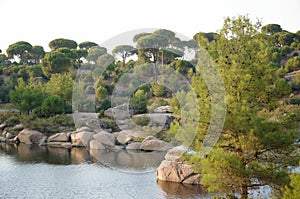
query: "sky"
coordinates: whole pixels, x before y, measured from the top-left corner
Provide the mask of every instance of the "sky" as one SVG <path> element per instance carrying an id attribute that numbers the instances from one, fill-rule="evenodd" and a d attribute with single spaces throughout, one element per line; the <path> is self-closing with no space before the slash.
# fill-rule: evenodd
<path id="1" fill-rule="evenodd" d="M 101 44 L 115 36 L 125 32 L 143 28 L 161 28 L 168 29 L 186 36 L 190 38 L 198 32 L 217 32 L 222 26 L 224 18 L 228 16 L 247 15 L 255 22 L 257 18 L 262 20 L 263 25 L 273 23 L 280 24 L 283 29 L 293 32 L 300 30 L 300 0 L 294 0 L 204 0 L 149 0 L 145 1 L 139 0 L 86 0 L 82 1 L 72 0 L 0 0 L 0 15 L 1 19 L 0 38 L 0 48 L 4 53 L 9 45 L 18 41 L 26 41 L 34 45 L 41 45 L 47 50 L 49 50 L 48 43 L 52 40 L 58 38 L 65 38 L 74 40 L 78 43 L 85 41 L 90 41 Z"/>

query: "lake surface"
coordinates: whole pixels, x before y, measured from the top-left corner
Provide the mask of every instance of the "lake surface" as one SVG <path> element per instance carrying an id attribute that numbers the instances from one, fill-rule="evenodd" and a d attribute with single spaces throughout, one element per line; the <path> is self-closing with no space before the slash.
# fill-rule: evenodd
<path id="1" fill-rule="evenodd" d="M 166 198 L 210 198 L 209 195 L 203 192 L 200 186 L 192 186 L 156 181 L 155 169 L 159 164 L 164 155 L 163 153 L 139 153 L 119 151 L 120 152 L 109 152 L 97 150 L 88 152 L 85 148 L 79 148 L 67 149 L 21 145 L 18 146 L 0 143 L 0 198 L 104 198 L 141 198 L 145 199 Z"/>

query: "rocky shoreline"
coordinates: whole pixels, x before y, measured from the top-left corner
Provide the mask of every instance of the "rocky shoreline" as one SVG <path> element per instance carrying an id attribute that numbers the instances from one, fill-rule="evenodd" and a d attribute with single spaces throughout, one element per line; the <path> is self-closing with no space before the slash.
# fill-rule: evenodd
<path id="1" fill-rule="evenodd" d="M 98 119 L 91 119 L 93 120 L 84 123 L 89 125 L 82 126 L 74 131 L 57 133 L 48 137 L 41 132 L 24 128 L 22 124 L 15 125 L 14 127 L 10 127 L 5 123 L 0 124 L 0 131 L 2 132 L 2 136 L 0 136 L 0 142 L 15 144 L 23 143 L 24 144 L 63 148 L 70 149 L 74 147 L 83 147 L 95 154 L 101 153 L 101 150 L 112 151 L 121 151 L 152 152 L 162 152 L 166 153 L 165 158 L 157 169 L 156 174 L 158 180 L 190 184 L 200 184 L 201 175 L 195 172 L 191 166 L 186 164 L 180 157 L 183 152 L 187 151 L 187 148 L 182 146 L 174 146 L 142 131 L 125 129 L 118 132 L 113 132 L 109 129 L 103 129 L 97 124 L 101 121 L 95 121 Z M 12 129 L 18 133 L 14 135 L 8 132 L 8 129 Z M 162 110 L 167 111 L 169 110 L 164 107 L 158 110 Z"/>

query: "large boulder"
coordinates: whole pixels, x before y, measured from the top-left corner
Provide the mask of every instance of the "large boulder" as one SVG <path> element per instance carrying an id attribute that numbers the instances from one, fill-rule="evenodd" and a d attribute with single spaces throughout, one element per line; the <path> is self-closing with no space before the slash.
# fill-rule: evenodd
<path id="1" fill-rule="evenodd" d="M 81 147 L 87 147 L 89 146 L 89 142 L 93 139 L 94 132 L 85 131 L 82 131 L 74 133 L 71 134 L 71 138 L 72 146 Z"/>
<path id="2" fill-rule="evenodd" d="M 107 109 L 104 113 L 104 116 L 111 118 L 116 118 L 116 120 L 121 120 L 128 119 L 130 118 L 132 114 L 130 109 L 129 104 L 124 103 L 124 104 L 119 105 L 115 107 Z"/>
<path id="3" fill-rule="evenodd" d="M 19 133 L 17 137 L 18 137 L 18 139 L 21 143 L 30 144 L 38 144 L 42 142 L 40 141 L 44 141 L 46 136 L 44 136 L 41 132 L 34 130 L 25 129 L 23 130 Z"/>
<path id="4" fill-rule="evenodd" d="M 165 156 L 165 160 L 162 161 L 160 165 L 157 169 L 156 171 L 157 179 L 164 181 L 176 182 L 180 183 L 191 184 L 200 184 L 201 176 L 199 173 L 195 172 L 192 166 L 185 163 L 181 158 L 181 156 L 182 152 L 187 151 L 187 147 L 179 146 L 168 151 L 168 152 Z"/>
<path id="5" fill-rule="evenodd" d="M 93 136 L 93 138 L 95 139 L 91 140 L 89 147 L 91 149 L 95 149 L 99 150 L 108 148 L 109 147 L 114 147 L 115 145 L 116 139 L 114 135 L 106 132 L 105 131 L 101 131 Z"/>
<path id="6" fill-rule="evenodd" d="M 140 150 L 141 148 L 141 143 L 139 142 L 135 142 L 131 143 L 126 146 L 126 150 Z"/>
<path id="7" fill-rule="evenodd" d="M 168 106 L 160 106 L 154 109 L 154 113 L 172 113 L 171 108 L 171 107 L 167 105 Z"/>
<path id="8" fill-rule="evenodd" d="M 66 133 L 58 133 L 53 135 L 48 138 L 48 142 L 68 142 L 69 140 L 69 138 Z"/>
<path id="9" fill-rule="evenodd" d="M 158 139 L 152 136 L 147 136 L 143 141 L 141 145 L 141 150 L 148 151 L 166 151 L 174 147 L 172 145 L 168 143 Z"/>

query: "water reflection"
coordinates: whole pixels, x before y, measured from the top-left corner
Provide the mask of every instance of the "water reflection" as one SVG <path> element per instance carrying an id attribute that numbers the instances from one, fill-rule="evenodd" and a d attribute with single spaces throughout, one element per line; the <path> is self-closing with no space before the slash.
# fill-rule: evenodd
<path id="1" fill-rule="evenodd" d="M 112 168 L 124 171 L 145 172 L 154 171 L 159 165 L 164 158 L 165 152 L 145 152 L 127 151 L 123 150 L 117 151 L 95 150 L 90 150 L 90 154 L 93 159 L 94 157 L 93 161 L 95 161 L 99 162 L 104 165 Z"/>
<path id="2" fill-rule="evenodd" d="M 93 150 L 89 152 L 84 148 L 78 148 L 66 149 L 62 148 L 40 147 L 37 145 L 15 145 L 0 143 L 0 184 L 7 185 L 1 187 L 0 198 L 18 198 L 20 195 L 23 198 L 142 198 L 146 199 L 159 198 L 206 198 L 206 195 L 200 186 L 194 186 L 175 183 L 169 183 L 156 180 L 155 172 L 148 172 L 154 170 L 164 156 L 164 153 L 140 153 L 131 151 L 117 151 Z M 98 162 L 94 164 L 83 164 L 87 162 Z M 133 171 L 135 172 L 119 172 L 120 170 Z M 107 166 L 114 168 L 116 169 L 107 168 Z"/>
<path id="3" fill-rule="evenodd" d="M 177 198 L 175 199 L 182 198 L 211 198 L 211 195 L 209 195 L 206 193 L 201 185 L 193 185 L 185 184 L 170 182 L 166 182 L 159 180 L 157 180 L 157 183 L 162 190 L 163 191 L 165 192 L 165 196 L 170 199 Z"/>
<path id="4" fill-rule="evenodd" d="M 20 145 L 0 143 L 0 152 L 10 155 L 14 156 L 16 160 L 20 162 L 37 163 L 44 163 L 61 165 L 78 164 L 88 162 L 90 161 L 90 157 L 88 153 L 85 148 L 74 148 L 70 149 L 60 148 L 48 147 L 44 146 L 32 145 L 18 144 Z"/>

